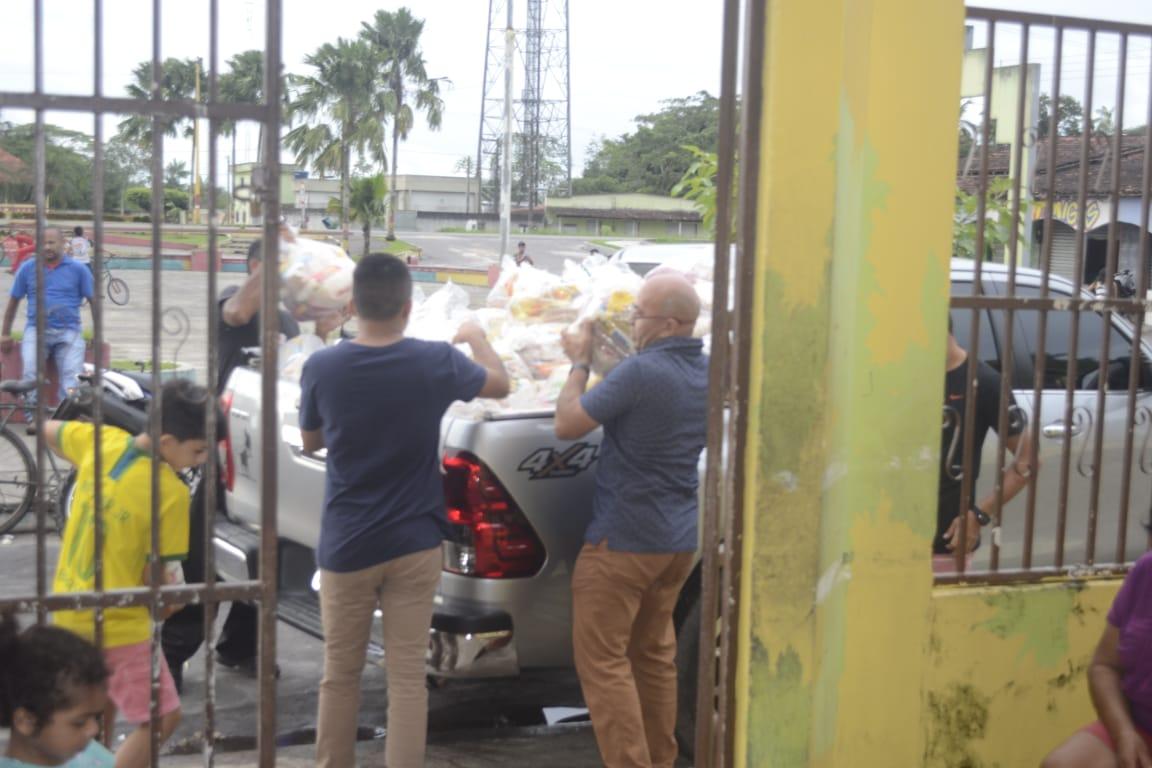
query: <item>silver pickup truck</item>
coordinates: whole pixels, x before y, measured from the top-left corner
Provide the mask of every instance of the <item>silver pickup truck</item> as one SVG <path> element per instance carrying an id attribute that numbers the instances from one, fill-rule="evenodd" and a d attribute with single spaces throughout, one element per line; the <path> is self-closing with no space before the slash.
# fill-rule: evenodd
<path id="1" fill-rule="evenodd" d="M 594 473 L 601 437 L 599 430 L 576 442 L 560 441 L 554 436 L 552 414 L 543 412 L 478 418 L 447 415 L 441 427 L 441 452 L 451 538 L 443 544 L 443 575 L 431 628 L 428 661 L 429 674 L 444 677 L 510 676 L 526 668 L 571 666 L 570 576 L 590 514 Z M 1062 423 L 1070 312 L 1049 312 L 1044 385 L 1039 403 L 1032 399 L 1038 312 L 1015 312 L 1013 390 L 1029 419 L 1038 413 L 1043 422 L 1040 451 L 1045 461 L 1038 482 L 1034 566 L 1054 563 L 1059 484 L 1058 457 L 1066 429 L 1072 433 L 1073 466 L 1070 478 L 1065 564 L 1084 561 L 1093 431 L 1104 429 L 1097 563 L 1110 561 L 1118 529 L 1124 432 L 1127 418 L 1127 375 L 1134 329 L 1126 320 L 1114 316 L 1104 413 L 1095 412 L 1102 319 L 1086 314 L 1080 325 L 1079 379 L 1074 386 L 1075 422 L 1068 428 Z M 280 614 L 283 621 L 320 636 L 313 549 L 318 541 L 324 486 L 324 460 L 302 454 L 297 419 L 298 386 L 283 380 L 279 386 Z M 230 447 L 228 482 L 229 520 L 217 528 L 217 560 L 222 576 L 238 578 L 254 574 L 260 502 L 260 374 L 242 367 L 233 373 L 227 388 Z M 690 739 L 697 645 L 699 573 L 687 583 L 676 612 L 682 675 L 681 733 Z M 1125 562 L 1136 558 L 1146 545 L 1141 526 L 1152 496 L 1146 461 L 1135 451 Z M 1001 530 L 1001 568 L 1018 567 L 1023 553 L 1024 494 L 1005 510 Z M 1004 312 L 982 310 L 980 356 L 999 370 L 1006 320 Z M 1152 377 L 1148 349 L 1140 342 L 1141 387 L 1136 408 L 1152 408 Z M 953 294 L 970 295 L 974 276 L 971 262 L 952 262 Z M 1008 273 L 994 264 L 983 269 L 984 294 L 1004 294 Z M 1039 295 L 1041 273 L 1021 268 L 1017 281 L 1017 295 Z M 1052 277 L 1049 290 L 1055 298 L 1082 295 L 1070 282 Z M 994 476 L 995 440 L 986 441 L 982 486 Z M 969 313 L 954 309 L 956 332 L 968 348 Z M 1152 419 L 1144 419 L 1135 438 L 1138 448 L 1148 439 Z M 990 547 L 984 546 L 974 566 L 980 569 Z"/>

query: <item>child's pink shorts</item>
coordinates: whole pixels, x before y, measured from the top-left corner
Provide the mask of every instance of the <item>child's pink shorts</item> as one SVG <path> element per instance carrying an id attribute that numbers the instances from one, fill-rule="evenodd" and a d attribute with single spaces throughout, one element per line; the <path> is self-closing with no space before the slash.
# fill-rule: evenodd
<path id="1" fill-rule="evenodd" d="M 109 669 L 108 694 L 120 714 L 127 722 L 138 725 L 149 722 L 151 707 L 151 672 L 150 641 L 136 644 L 104 649 L 104 656 Z M 161 716 L 180 709 L 179 697 L 167 664 L 162 655 L 159 661 L 160 670 L 159 712 Z"/>

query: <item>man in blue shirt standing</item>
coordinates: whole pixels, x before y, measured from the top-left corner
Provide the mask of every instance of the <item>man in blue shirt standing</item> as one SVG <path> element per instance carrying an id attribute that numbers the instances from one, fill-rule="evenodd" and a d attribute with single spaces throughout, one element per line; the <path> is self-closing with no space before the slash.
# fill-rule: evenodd
<path id="1" fill-rule="evenodd" d="M 677 756 L 675 725 L 677 697 L 673 613 L 681 588 L 693 569 L 697 544 L 697 466 L 707 433 L 708 359 L 692 332 L 700 311 L 700 301 L 692 285 L 680 274 L 658 274 L 647 279 L 638 294 L 631 321 L 638 354 L 623 361 L 587 393 L 592 337 L 588 326 L 562 340 L 573 367 L 556 405 L 555 430 L 558 438 L 574 441 L 603 424 L 604 435 L 597 469 L 592 519 L 573 572 L 573 643 L 575 663 L 603 761 L 610 768 L 672 768 Z"/>
<path id="2" fill-rule="evenodd" d="M 44 295 L 46 306 L 44 343 L 46 359 L 55 360 L 59 381 L 59 396 L 61 400 L 66 396 L 68 388 L 75 386 L 83 367 L 85 350 L 79 306 L 86 300 L 91 301 L 93 294 L 92 274 L 87 267 L 62 256 L 62 238 L 59 228 L 45 228 L 38 258 L 43 264 L 45 282 Z M 37 307 L 36 275 L 37 259 L 28 259 L 18 270 L 5 311 L 0 336 L 0 351 L 9 352 L 13 345 L 11 331 L 20 301 L 27 299 L 27 320 L 22 341 L 23 379 L 30 381 L 36 379 Z M 34 407 L 37 392 L 28 392 L 27 403 Z"/>
<path id="3" fill-rule="evenodd" d="M 391 768 L 417 768 L 424 765 L 427 711 L 424 663 L 435 593 L 441 574 L 441 544 L 447 525 L 439 455 L 440 423 L 453 401 L 505 397 L 511 384 L 503 365 L 478 326 L 470 323 L 460 327 L 454 342 L 470 345 L 475 363 L 451 345 L 404 337 L 412 308 L 412 280 L 406 264 L 393 256 L 374 253 L 361 260 L 354 271 L 353 298 L 359 336 L 312 354 L 302 370 L 299 420 L 305 452 L 327 448 L 325 500 L 316 555 L 321 572 L 320 594 L 325 650 L 317 727 L 317 765 L 323 768 L 354 767 L 361 678 L 375 609 L 381 609 L 389 705 L 384 763 Z"/>

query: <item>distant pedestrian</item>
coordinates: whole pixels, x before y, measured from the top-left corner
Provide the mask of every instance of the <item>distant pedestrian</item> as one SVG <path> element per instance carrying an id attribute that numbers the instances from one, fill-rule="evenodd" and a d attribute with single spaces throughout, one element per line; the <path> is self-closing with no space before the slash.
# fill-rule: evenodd
<path id="1" fill-rule="evenodd" d="M 12 614 L 0 615 L 0 727 L 9 729 L 6 751 L 0 759 L 0 768 L 28 768 L 47 765 L 68 768 L 114 768 L 114 756 L 97 740 L 108 699 L 107 690 L 108 671 L 101 652 L 91 644 L 68 630 L 52 626 L 33 626 L 20 634 Z"/>
<path id="2" fill-rule="evenodd" d="M 88 266 L 91 260 L 90 255 L 90 243 L 84 235 L 84 231 L 83 227 L 78 225 L 73 229 L 73 236 L 69 243 L 69 250 L 71 258 L 78 263 Z"/>
<path id="3" fill-rule="evenodd" d="M 27 299 L 26 323 L 22 343 L 23 380 L 35 381 L 37 377 L 36 363 L 37 317 L 40 310 L 37 303 L 37 260 L 42 263 L 45 277 L 44 293 L 46 305 L 44 343 L 46 358 L 55 362 L 59 380 L 58 397 L 63 401 L 69 388 L 76 386 L 83 367 L 86 343 L 83 337 L 80 308 L 85 301 L 91 302 L 93 294 L 93 277 L 88 269 L 70 259 L 62 258 L 61 231 L 57 228 L 46 228 L 43 233 L 44 239 L 37 259 L 29 259 L 19 269 L 11 289 L 0 332 L 0 351 L 9 352 L 13 346 L 11 330 L 21 300 Z M 32 389 L 25 400 L 31 407 L 37 403 L 37 391 Z"/>
<path id="4" fill-rule="evenodd" d="M 412 279 L 406 264 L 391 255 L 372 254 L 361 259 L 354 272 L 353 301 L 359 324 L 358 337 L 313 353 L 302 371 L 299 420 L 305 452 L 327 448 L 327 481 L 317 549 L 325 656 L 317 725 L 317 764 L 325 768 L 354 767 L 361 680 L 374 612 L 380 609 L 388 696 L 385 764 L 391 768 L 415 768 L 424 764 L 427 723 L 427 695 L 424 666 L 434 597 L 441 576 L 441 544 L 447 525 L 439 456 L 440 424 L 445 411 L 454 401 L 507 396 L 510 381 L 500 359 L 476 324 L 462 325 L 453 341 L 470 345 L 475 363 L 451 345 L 404 337 L 412 309 Z"/>
<path id="5" fill-rule="evenodd" d="M 44 436 L 51 450 L 78 468 L 72 505 L 62 539 L 53 587 L 55 593 L 91 592 L 94 588 L 95 518 L 99 513 L 103 527 L 103 587 L 110 590 L 149 586 L 153 557 L 163 560 L 166 584 L 185 583 L 180 563 L 187 556 L 189 527 L 189 492 L 177 473 L 204 462 L 208 449 L 205 432 L 207 414 L 217 414 L 209 390 L 180 378 L 164 385 L 150 415 L 160 423 L 158 444 L 146 433 L 135 436 L 116 428 L 75 421 L 47 421 Z M 142 768 L 148 765 L 152 738 L 151 719 L 152 620 L 146 606 L 108 607 L 104 612 L 104 656 L 110 672 L 109 697 L 123 719 L 137 727 L 117 749 L 117 768 Z M 168 665 L 161 660 L 159 670 L 159 739 L 169 739 L 181 719 L 180 701 Z M 95 631 L 92 609 L 56 611 L 54 623 L 92 641 Z M 152 486 L 155 469 L 158 486 L 159 550 L 152 551 Z M 101 475 L 96 475 L 96 429 L 101 433 L 100 452 Z M 102 488 L 101 508 L 95 508 L 96 483 Z"/>
<path id="6" fill-rule="evenodd" d="M 526 252 L 526 244 L 523 240 L 517 243 L 517 250 L 514 256 L 516 266 L 521 266 L 525 264 L 530 266 L 534 266 L 534 261 Z"/>
<path id="7" fill-rule="evenodd" d="M 700 340 L 691 337 L 701 306 L 693 286 L 680 274 L 664 274 L 647 279 L 638 293 L 632 319 L 633 337 L 639 352 L 619 364 L 593 389 L 586 392 L 591 360 L 591 331 L 588 325 L 563 338 L 564 349 L 574 364 L 556 405 L 555 432 L 561 440 L 576 440 L 603 424 L 604 436 L 596 472 L 593 515 L 572 575 L 574 661 L 604 764 L 610 768 L 649 766 L 671 768 L 678 754 L 674 733 L 677 705 L 673 612 L 682 587 L 693 567 L 697 545 L 698 460 L 706 440 L 709 365 Z"/>

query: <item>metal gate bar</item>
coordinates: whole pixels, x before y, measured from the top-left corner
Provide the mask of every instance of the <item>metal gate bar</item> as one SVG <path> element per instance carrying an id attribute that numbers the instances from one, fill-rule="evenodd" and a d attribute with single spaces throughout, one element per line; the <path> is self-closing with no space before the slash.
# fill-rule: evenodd
<path id="1" fill-rule="evenodd" d="M 261 305 L 265 412 L 261 427 L 263 437 L 261 579 L 217 584 L 212 537 L 215 508 L 210 502 L 205 511 L 205 583 L 164 587 L 159 552 L 159 477 L 155 463 L 152 472 L 152 552 L 150 585 L 140 588 L 105 590 L 102 558 L 104 533 L 101 517 L 94 514 L 95 555 L 93 592 L 54 594 L 48 592 L 47 532 L 42 409 L 36 409 L 35 594 L 0 599 L 0 611 L 34 612 L 41 623 L 50 611 L 94 609 L 96 644 L 103 643 L 103 609 L 114 607 L 146 606 L 152 615 L 152 721 L 157 722 L 160 618 L 165 607 L 188 604 L 206 604 L 205 643 L 211 645 L 215 604 L 220 601 L 257 601 L 260 605 L 260 709 L 258 741 L 261 767 L 275 764 L 276 480 L 276 397 L 278 321 L 279 156 L 269 151 L 257 189 L 264 205 L 264 276 Z M 90 112 L 94 118 L 93 189 L 94 273 L 100 276 L 104 262 L 103 184 L 105 171 L 103 118 L 107 112 L 152 118 L 152 386 L 159 393 L 162 292 L 161 221 L 163 207 L 163 119 L 208 119 L 210 137 L 215 135 L 222 121 L 259 121 L 268 136 L 279 136 L 282 56 L 281 37 L 281 0 L 265 0 L 265 100 L 261 105 L 219 102 L 219 0 L 210 0 L 210 71 L 207 103 L 162 100 L 160 86 L 162 70 L 160 0 L 152 0 L 151 90 L 146 100 L 103 95 L 104 0 L 94 0 L 94 82 L 91 96 L 49 94 L 44 90 L 44 1 L 32 0 L 34 48 L 33 92 L 0 92 L 0 107 L 35 111 L 34 170 L 35 233 L 38 252 L 43 246 L 46 223 L 45 167 L 46 149 L 44 111 Z M 218 374 L 216 354 L 218 278 L 215 270 L 219 254 L 217 226 L 209 215 L 208 319 L 210 342 L 207 359 L 209 385 L 214 388 Z M 212 653 L 205 653 L 204 759 L 208 767 L 214 761 L 215 685 Z M 40 393 L 46 385 L 45 315 L 38 311 L 36 357 Z M 93 298 L 94 342 L 99 356 L 105 337 L 102 295 L 97 289 Z M 217 153 L 215 141 L 208 141 L 209 212 L 216 211 Z M 205 466 L 206 497 L 214 500 L 219 467 L 214 451 Z M 44 264 L 36 259 L 37 306 L 44 307 Z M 214 446 L 218 435 L 214 414 L 207 415 L 207 440 Z M 101 432 L 96 431 L 95 471 L 102 475 Z M 102 483 L 93 485 L 97 509 L 103 506 Z M 155 735 L 150 750 L 154 765 L 159 759 L 159 740 Z M 150 428 L 153 441 L 159 441 L 159 422 L 154 420 Z M 101 398 L 94 399 L 96 421 L 101 424 Z M 96 364 L 93 384 L 99 389 L 102 373 Z"/>
<path id="2" fill-rule="evenodd" d="M 1070 324 L 1061 422 L 1065 425 L 1060 444 L 1054 563 L 1035 566 L 1039 471 L 1031 471 L 1028 481 L 1021 568 L 1000 570 L 1000 543 L 993 539 L 989 573 L 965 573 L 966 527 L 960 525 L 956 573 L 938 577 L 938 582 L 1008 583 L 1075 573 L 1109 574 L 1125 568 L 1135 466 L 1147 477 L 1152 474 L 1147 444 L 1152 432 L 1152 408 L 1137 405 L 1139 392 L 1148 393 L 1148 360 L 1139 337 L 1148 308 L 1149 206 L 1152 196 L 1152 75 L 1148 82 L 1149 104 L 1145 125 L 1136 298 L 1069 297 L 1050 295 L 1058 171 L 1077 170 L 1075 197 L 1078 213 L 1075 222 L 1074 282 L 1079 286 L 1087 264 L 1087 207 L 1092 159 L 1100 160 L 1092 192 L 1103 201 L 1101 178 L 1111 172 L 1106 192 L 1110 215 L 1105 240 L 1103 282 L 1110 288 L 1119 269 L 1123 157 L 1134 139 L 1124 132 L 1124 110 L 1132 39 L 1139 39 L 1152 47 L 1152 26 L 968 8 L 968 19 L 987 24 L 983 90 L 984 106 L 979 142 L 980 164 L 975 186 L 979 195 L 972 295 L 952 297 L 952 308 L 971 311 L 969 357 L 980 361 L 980 322 L 991 322 L 991 311 L 1004 318 L 999 359 L 1001 367 L 1001 405 L 997 421 L 995 494 L 1002 501 L 1005 472 L 1028 470 L 1005 465 L 1010 393 L 1013 387 L 1016 315 L 1034 311 L 1039 329 L 1034 348 L 1033 414 L 1027 430 L 1038 453 L 1048 350 L 1049 312 L 1056 311 Z M 1003 25 L 1020 27 L 1020 71 L 1015 98 L 1016 125 L 1010 161 L 996 173 L 1006 173 L 1012 181 L 1011 230 L 1007 247 L 1007 295 L 988 294 L 983 276 L 990 181 L 992 79 L 998 33 Z M 1041 191 L 1023 165 L 1023 150 L 1030 138 L 1024 110 L 1031 34 L 1038 29 L 1051 30 L 1055 36 L 1043 206 L 1043 242 L 1039 250 L 1040 298 L 1016 294 L 1021 221 L 1031 239 L 1033 215 L 1024 212 L 1022 189 Z M 1098 563 L 1104 477 L 1108 373 L 1113 354 L 1114 313 L 1134 322 L 1125 390 L 1127 395 L 1115 551 L 1109 562 Z M 1058 152 L 1062 74 L 1067 30 L 1084 30 L 1087 50 L 1083 111 L 1076 166 L 1062 164 Z M 1105 142 L 1094 132 L 1093 118 L 1099 37 L 1102 33 L 1119 39 L 1114 129 Z M 1070 553 L 1067 544 L 1073 469 L 1087 484 L 1085 548 Z M 966 510 L 974 499 L 973 409 L 968 408 L 965 417 L 961 510 Z M 1076 404 L 1075 393 L 1091 387 L 1078 381 L 1081 354 L 1096 355 L 1094 411 Z M 1102 336 L 1098 349 L 1081 350 L 1080 331 L 1096 321 L 1082 313 L 1098 313 Z M 1073 463 L 1073 427 L 1082 420 L 1091 431 Z M 967 385 L 969 403 L 976 394 L 974 375 Z M 1106 147 L 1104 157 L 1093 157 L 1093 144 Z M 1145 428 L 1144 446 L 1137 442 L 1136 427 Z"/>

